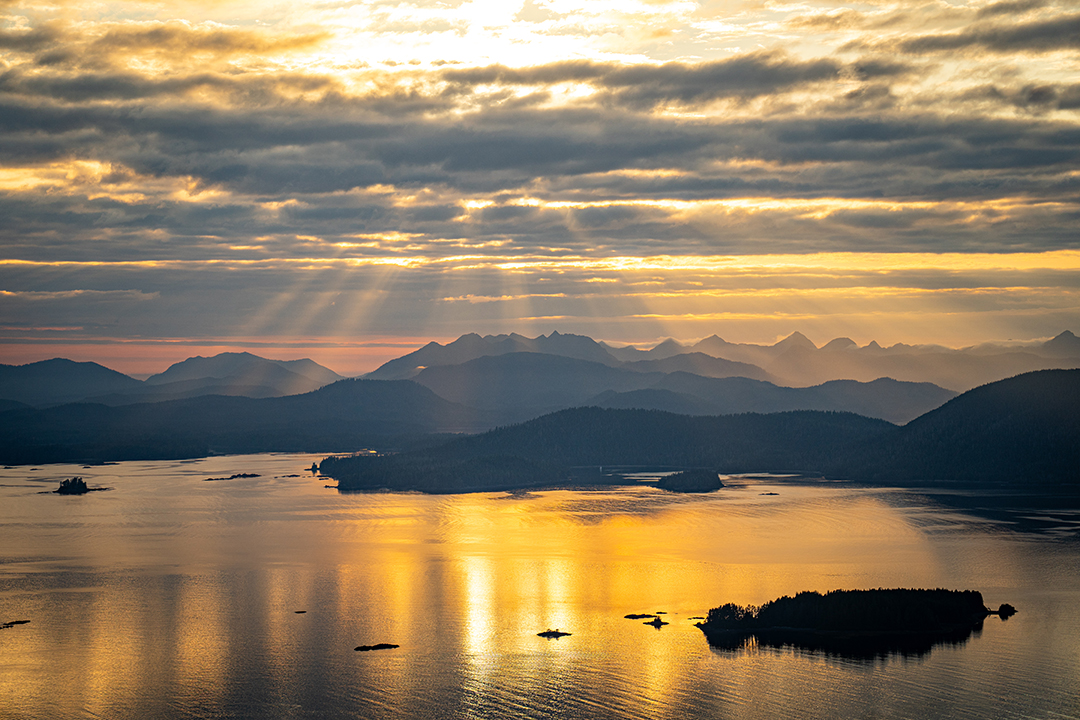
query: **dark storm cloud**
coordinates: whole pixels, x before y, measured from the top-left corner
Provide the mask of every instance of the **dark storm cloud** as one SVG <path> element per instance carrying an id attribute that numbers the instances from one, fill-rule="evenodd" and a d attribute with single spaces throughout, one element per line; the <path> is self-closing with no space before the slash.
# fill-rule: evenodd
<path id="1" fill-rule="evenodd" d="M 1018 15 L 1025 14 L 1033 10 L 1045 7 L 1047 4 L 1046 0 L 1006 0 L 1006 1 L 994 3 L 980 9 L 976 14 L 976 18 L 996 17 L 1004 15 Z"/>
<path id="2" fill-rule="evenodd" d="M 803 61 L 792 60 L 776 53 L 755 53 L 726 60 L 693 64 L 672 62 L 659 65 L 637 65 L 629 66 L 581 61 L 565 62 L 527 68 L 510 68 L 503 66 L 446 70 L 442 77 L 459 87 L 495 83 L 518 85 L 553 84 L 564 82 L 587 82 L 608 93 L 613 102 L 634 106 L 648 106 L 663 102 L 698 103 L 726 97 L 754 97 L 778 92 L 799 85 L 837 79 L 844 66 L 831 59 Z"/>
<path id="3" fill-rule="evenodd" d="M 62 32 L 54 26 L 46 26 L 25 30 L 0 30 L 0 49 L 13 50 L 28 53 L 36 52 L 57 42 L 62 36 Z"/>
<path id="4" fill-rule="evenodd" d="M 899 62 L 891 58 L 881 57 L 867 57 L 857 61 L 850 66 L 852 73 L 861 80 L 868 80 L 901 76 L 917 71 L 916 67 L 906 63 Z"/>
<path id="5" fill-rule="evenodd" d="M 889 46 L 901 52 L 913 54 L 950 51 L 968 48 L 979 48 L 997 53 L 1028 52 L 1047 52 L 1080 48 L 1080 15 L 1066 15 L 1047 20 L 1034 21 L 1020 24 L 977 26 L 955 33 L 921 35 L 898 42 Z"/>
<path id="6" fill-rule="evenodd" d="M 842 66 L 829 58 L 802 62 L 789 60 L 774 54 L 760 54 L 693 66 L 671 63 L 656 67 L 637 66 L 621 68 L 605 76 L 599 83 L 612 91 L 619 102 L 642 106 L 671 101 L 690 103 L 730 96 L 747 97 L 770 94 L 799 85 L 837 79 Z"/>
<path id="7" fill-rule="evenodd" d="M 1029 111 L 1040 112 L 1058 109 L 1067 110 L 1080 109 L 1080 84 L 1065 85 L 1045 84 L 1030 84 L 1019 87 L 1000 87 L 993 84 L 973 89 L 965 94 L 965 99 L 988 100 L 1010 105 Z"/>

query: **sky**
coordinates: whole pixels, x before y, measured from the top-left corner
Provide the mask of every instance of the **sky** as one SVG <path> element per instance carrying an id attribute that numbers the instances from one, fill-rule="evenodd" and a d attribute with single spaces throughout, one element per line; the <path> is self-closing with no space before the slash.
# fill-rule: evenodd
<path id="1" fill-rule="evenodd" d="M 128 1 L 0 0 L 0 362 L 12 364 L 59 356 L 96 361 L 126 372 L 154 372 L 188 356 L 240 349 L 279 359 L 310 357 L 344 374 L 360 373 L 427 342 L 464 334 L 574 332 L 613 342 L 651 343 L 668 336 L 688 341 L 714 334 L 735 342 L 772 342 L 798 329 L 820 345 L 832 338 L 949 345 L 1047 338 L 1080 325 L 1080 5 L 1059 0 L 840 2 L 609 0 Z"/>

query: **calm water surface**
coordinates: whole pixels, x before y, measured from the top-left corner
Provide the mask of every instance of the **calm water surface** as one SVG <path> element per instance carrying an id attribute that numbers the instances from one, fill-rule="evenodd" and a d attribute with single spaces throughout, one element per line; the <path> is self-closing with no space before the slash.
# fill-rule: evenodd
<path id="1" fill-rule="evenodd" d="M 179 462 L 134 462 L 88 469 L 68 465 L 0 470 L 0 622 L 31 620 L 0 631 L 0 718 L 685 718 L 1080 718 L 1080 518 L 1074 513 L 1016 513 L 992 520 L 950 509 L 917 491 L 792 484 L 782 479 L 736 479 L 735 486 L 704 496 L 671 495 L 650 488 L 449 496 L 406 494 L 341 495 L 304 470 L 316 457 L 299 455 L 262 455 Z M 1021 612 L 1006 622 L 992 618 L 963 645 L 940 645 L 927 655 L 859 660 L 788 649 L 711 650 L 691 619 L 724 602 L 755 603 L 804 590 L 893 586 L 979 589 L 991 607 L 1009 601 Z M 72 498 L 41 493 L 74 474 L 112 490 Z M 658 630 L 622 616 L 663 610 L 670 624 Z M 353 647 L 383 642 L 401 645 L 397 650 L 359 653 Z M 573 633 L 556 641 L 535 636 L 549 627 Z M 260 478 L 204 481 L 243 472 L 261 474 Z"/>

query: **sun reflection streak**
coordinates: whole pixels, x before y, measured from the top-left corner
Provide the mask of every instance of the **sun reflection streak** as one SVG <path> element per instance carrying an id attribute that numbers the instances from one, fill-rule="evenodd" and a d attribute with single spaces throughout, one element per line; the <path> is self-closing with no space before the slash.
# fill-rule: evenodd
<path id="1" fill-rule="evenodd" d="M 494 633 L 493 620 L 495 612 L 495 600 L 494 596 L 495 580 L 493 576 L 494 566 L 490 558 L 472 555 L 461 559 L 465 595 L 464 600 L 465 620 L 464 649 L 472 655 L 483 656 L 489 647 Z"/>

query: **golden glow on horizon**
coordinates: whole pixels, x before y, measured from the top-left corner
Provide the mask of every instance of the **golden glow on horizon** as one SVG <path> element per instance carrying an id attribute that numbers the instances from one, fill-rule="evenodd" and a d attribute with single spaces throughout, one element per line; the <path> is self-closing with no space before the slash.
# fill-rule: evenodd
<path id="1" fill-rule="evenodd" d="M 694 200 L 637 198 L 633 199 L 579 200 L 545 200 L 534 197 L 525 197 L 504 203 L 511 206 L 521 206 L 551 209 L 575 209 L 621 207 L 656 208 L 680 212 L 716 210 L 735 212 L 759 213 L 773 211 L 793 213 L 802 218 L 823 219 L 836 212 L 846 210 L 877 210 L 889 212 L 898 212 L 914 210 L 945 212 L 960 211 L 975 216 L 988 212 L 1005 213 L 1012 210 L 1041 208 L 1062 210 L 1073 207 L 1072 203 L 1041 201 L 1034 201 L 1024 198 L 1001 198 L 979 201 L 909 201 L 836 198 L 801 198 L 745 197 L 726 199 L 702 199 Z M 487 201 L 468 201 L 466 207 L 487 207 L 495 203 Z"/>
<path id="2" fill-rule="evenodd" d="M 661 271 L 709 272 L 766 270 L 775 272 L 800 270 L 872 272 L 911 270 L 955 271 L 1080 270 L 1080 250 L 1059 250 L 1036 253 L 880 253 L 846 252 L 799 254 L 650 256 L 589 258 L 575 255 L 549 256 L 524 255 L 520 257 L 493 255 L 464 255 L 437 257 L 415 256 L 267 258 L 256 259 L 232 258 L 225 259 L 213 258 L 194 260 L 120 260 L 114 261 L 80 260 L 45 261 L 0 258 L 0 265 L 66 268 L 92 267 L 141 268 L 256 267 L 261 266 L 339 267 L 390 266 L 404 268 L 436 267 L 451 270 L 486 268 L 549 271 L 582 270 L 622 272 Z"/>

